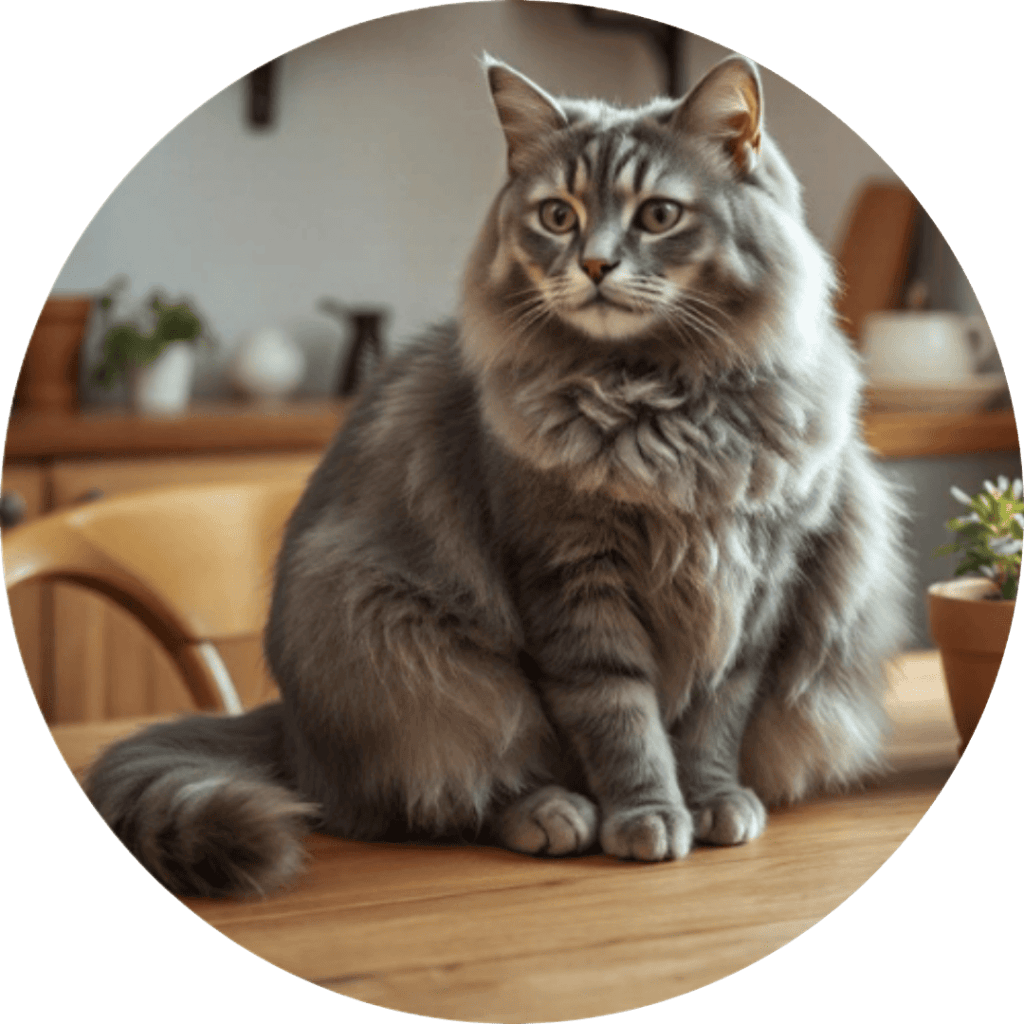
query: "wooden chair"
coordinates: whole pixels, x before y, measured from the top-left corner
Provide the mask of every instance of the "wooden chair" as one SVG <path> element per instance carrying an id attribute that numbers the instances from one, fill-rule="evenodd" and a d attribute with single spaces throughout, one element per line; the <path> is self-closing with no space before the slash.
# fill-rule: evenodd
<path id="1" fill-rule="evenodd" d="M 50 515 L 7 531 L 2 539 L 6 589 L 35 579 L 76 583 L 106 595 L 148 627 L 175 661 L 198 708 L 240 714 L 243 706 L 216 646 L 217 642 L 259 635 L 266 619 L 273 566 L 285 523 L 304 486 L 304 479 L 293 476 L 251 482 L 167 487 L 108 498 Z"/>

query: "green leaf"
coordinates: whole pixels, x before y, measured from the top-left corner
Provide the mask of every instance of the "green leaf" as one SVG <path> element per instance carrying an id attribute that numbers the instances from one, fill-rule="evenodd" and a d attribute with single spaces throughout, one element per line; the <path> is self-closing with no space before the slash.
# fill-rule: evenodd
<path id="1" fill-rule="evenodd" d="M 166 344 L 172 341 L 179 340 L 194 341 L 202 331 L 202 324 L 196 315 L 184 304 L 170 306 L 163 306 L 159 311 L 158 319 L 153 334 L 154 339 L 161 343 L 161 348 Z"/>
<path id="2" fill-rule="evenodd" d="M 957 566 L 954 571 L 956 576 L 961 576 L 971 572 L 977 572 L 984 565 L 988 564 L 987 560 L 980 559 L 975 556 L 967 556 Z"/>

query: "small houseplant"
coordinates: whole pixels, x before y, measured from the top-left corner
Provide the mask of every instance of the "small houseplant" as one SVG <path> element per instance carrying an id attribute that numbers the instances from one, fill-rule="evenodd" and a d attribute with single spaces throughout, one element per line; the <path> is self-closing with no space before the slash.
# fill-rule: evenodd
<path id="1" fill-rule="evenodd" d="M 946 522 L 955 537 L 953 541 L 937 549 L 936 555 L 960 554 L 955 580 L 931 585 L 928 592 L 930 629 L 941 655 L 945 679 L 961 743 L 961 754 L 969 741 L 990 695 L 1009 635 L 1021 571 L 1021 551 L 1024 544 L 1024 506 L 1022 481 L 1000 477 L 995 484 L 985 480 L 982 491 L 972 496 L 953 486 L 952 496 L 967 507 L 967 512 Z"/>
<path id="2" fill-rule="evenodd" d="M 178 413 L 188 405 L 195 368 L 195 345 L 205 339 L 203 322 L 185 300 L 169 301 L 158 291 L 151 293 L 136 321 L 123 320 L 110 324 L 110 314 L 117 294 L 126 284 L 121 278 L 98 300 L 102 324 L 102 359 L 95 371 L 95 378 L 100 385 L 108 388 L 123 378 L 130 380 L 133 404 L 142 412 L 159 413 Z"/>

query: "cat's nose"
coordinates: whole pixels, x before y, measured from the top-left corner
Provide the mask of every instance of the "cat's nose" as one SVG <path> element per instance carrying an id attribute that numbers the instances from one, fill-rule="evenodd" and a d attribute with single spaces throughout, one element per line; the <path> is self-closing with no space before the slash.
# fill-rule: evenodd
<path id="1" fill-rule="evenodd" d="M 618 265 L 618 261 L 614 262 L 609 261 L 603 258 L 591 258 L 581 260 L 582 267 L 593 282 L 598 283 L 612 270 Z"/>

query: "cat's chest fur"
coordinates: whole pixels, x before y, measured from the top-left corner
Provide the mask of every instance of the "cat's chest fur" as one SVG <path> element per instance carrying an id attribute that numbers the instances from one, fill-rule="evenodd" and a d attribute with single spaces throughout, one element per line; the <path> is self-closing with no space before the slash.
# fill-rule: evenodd
<path id="1" fill-rule="evenodd" d="M 829 447 L 833 432 L 826 411 L 809 408 L 797 385 L 783 379 L 765 380 L 738 372 L 711 385 L 690 383 L 654 370 L 632 374 L 608 365 L 594 370 L 536 372 L 499 388 L 483 386 L 483 413 L 500 439 L 534 468 L 564 478 L 573 490 L 659 513 L 668 530 L 685 515 L 709 522 L 723 509 L 743 514 L 777 509 L 789 500 L 808 457 Z"/>
<path id="2" fill-rule="evenodd" d="M 576 375 L 547 388 L 541 379 L 507 392 L 495 432 L 509 431 L 530 469 L 509 475 L 516 481 L 503 500 L 527 514 L 506 519 L 510 571 L 524 623 L 527 649 L 566 608 L 618 597 L 650 638 L 666 712 L 670 717 L 685 705 L 691 686 L 716 686 L 735 666 L 758 659 L 783 614 L 802 537 L 830 505 L 836 476 L 823 455 L 833 441 L 827 419 L 808 414 L 783 381 L 729 380 L 717 388 L 695 389 L 654 373 Z M 802 438 L 798 456 L 793 439 Z"/>
<path id="3" fill-rule="evenodd" d="M 625 503 L 603 493 L 579 493 L 551 474 L 540 473 L 524 498 L 533 514 L 503 528 L 513 598 L 523 622 L 525 648 L 529 654 L 565 624 L 587 615 L 588 606 L 605 619 L 608 631 L 625 633 L 637 623 L 649 641 L 665 717 L 675 718 L 685 706 L 694 686 L 716 687 L 737 664 L 761 656 L 766 638 L 777 624 L 787 586 L 792 579 L 798 536 L 780 517 L 730 508 L 704 508 L 701 514 Z"/>

